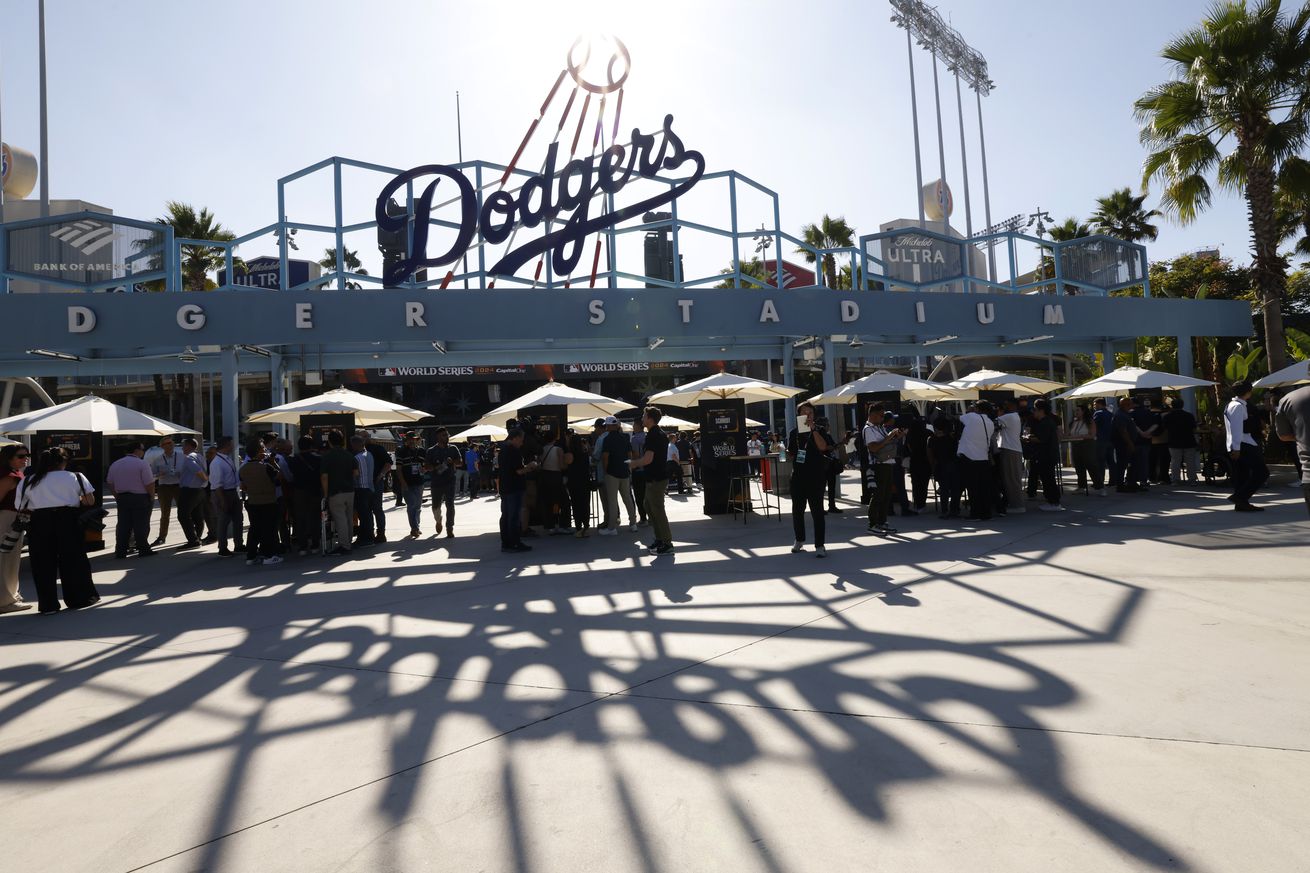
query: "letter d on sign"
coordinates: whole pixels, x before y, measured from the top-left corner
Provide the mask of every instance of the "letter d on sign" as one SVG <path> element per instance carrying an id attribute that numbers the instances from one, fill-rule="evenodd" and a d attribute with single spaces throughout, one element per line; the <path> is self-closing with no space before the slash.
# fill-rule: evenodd
<path id="1" fill-rule="evenodd" d="M 843 300 L 841 303 L 841 318 L 842 322 L 849 323 L 858 320 L 860 312 L 858 304 L 850 300 Z"/>
<path id="2" fill-rule="evenodd" d="M 89 333 L 95 329 L 97 321 L 95 313 L 90 309 L 84 306 L 69 306 L 67 310 L 68 318 L 68 333 Z"/>

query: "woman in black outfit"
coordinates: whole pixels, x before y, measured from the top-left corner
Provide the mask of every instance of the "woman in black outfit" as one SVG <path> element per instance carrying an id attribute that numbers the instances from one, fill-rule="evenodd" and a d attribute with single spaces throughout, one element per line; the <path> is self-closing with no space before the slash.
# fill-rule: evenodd
<path id="1" fill-rule="evenodd" d="M 90 483 L 82 474 L 66 471 L 67 453 L 57 446 L 42 453 L 32 474 L 24 479 L 16 496 L 16 506 L 31 513 L 27 537 L 31 570 L 38 596 L 38 609 L 41 614 L 51 614 L 60 610 L 57 582 L 62 582 L 63 603 L 68 609 L 79 609 L 95 604 L 100 598 L 92 580 L 92 572 L 85 546 L 85 534 L 79 518 L 87 508 L 94 505 L 95 495 Z"/>
<path id="2" fill-rule="evenodd" d="M 806 534 L 804 515 L 807 504 L 813 518 L 817 557 L 826 557 L 825 540 L 825 522 L 823 502 L 829 460 L 828 455 L 833 449 L 832 437 L 818 425 L 813 406 L 807 403 L 797 409 L 798 420 L 802 418 L 811 429 L 803 435 L 798 428 L 790 433 L 787 446 L 788 457 L 793 466 L 790 488 L 795 542 L 791 552 L 798 553 L 803 551 Z"/>
<path id="3" fill-rule="evenodd" d="M 568 447 L 570 462 L 566 469 L 566 487 L 572 509 L 574 532 L 576 538 L 587 537 L 590 523 L 591 475 L 591 443 L 585 436 L 574 434 L 569 438 Z"/>

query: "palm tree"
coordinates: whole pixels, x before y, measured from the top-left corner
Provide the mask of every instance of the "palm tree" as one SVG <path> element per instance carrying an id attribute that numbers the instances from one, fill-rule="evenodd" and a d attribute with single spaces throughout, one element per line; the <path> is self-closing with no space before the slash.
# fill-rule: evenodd
<path id="1" fill-rule="evenodd" d="M 776 276 L 766 269 L 764 261 L 758 258 L 753 258 L 746 261 L 740 261 L 741 279 L 742 287 L 751 288 L 771 287 L 776 280 Z M 730 263 L 728 267 L 720 270 L 720 274 L 730 277 L 713 287 L 717 288 L 729 288 L 734 287 L 734 281 L 732 277 L 735 272 L 734 265 Z"/>
<path id="2" fill-rule="evenodd" d="M 1163 49 L 1162 56 L 1173 64 L 1174 78 L 1147 91 L 1135 104 L 1135 114 L 1142 125 L 1141 140 L 1151 151 L 1143 166 L 1143 185 L 1158 177 L 1164 186 L 1160 205 L 1182 223 L 1188 223 L 1212 203 L 1212 190 L 1208 178 L 1212 172 L 1220 188 L 1241 192 L 1246 201 L 1253 246 L 1253 268 L 1263 321 L 1269 370 L 1284 367 L 1286 343 L 1281 306 L 1286 284 L 1286 262 L 1280 257 L 1276 199 L 1279 177 L 1304 163 L 1297 157 L 1310 140 L 1310 99 L 1306 71 L 1310 66 L 1310 5 L 1304 6 L 1289 18 L 1282 17 L 1280 0 L 1258 0 L 1254 5 L 1230 0 L 1216 4 L 1200 25 L 1174 38 Z"/>
<path id="3" fill-rule="evenodd" d="M 819 224 L 809 224 L 802 229 L 801 236 L 806 244 L 815 249 L 824 249 L 850 247 L 854 245 L 855 229 L 849 225 L 843 217 L 833 218 L 825 214 Z M 831 254 L 824 254 L 822 269 L 827 287 L 836 289 L 838 278 L 835 256 Z M 804 256 L 807 262 L 813 264 L 816 258 L 815 253 L 808 248 L 799 247 L 795 250 Z"/>
<path id="4" fill-rule="evenodd" d="M 1089 220 L 1097 232 L 1133 243 L 1145 240 L 1155 241 L 1158 236 L 1158 227 L 1149 220 L 1162 214 L 1157 210 L 1146 210 L 1143 205 L 1147 195 L 1134 196 L 1128 187 L 1112 191 L 1109 195 L 1097 199 L 1097 207 Z"/>
<path id="5" fill-rule="evenodd" d="M 164 217 L 156 219 L 157 223 L 171 226 L 177 238 L 200 240 L 229 241 L 235 239 L 235 235 L 222 226 L 208 209 L 203 207 L 198 211 L 192 205 L 169 200 L 166 205 L 167 213 Z M 198 291 L 206 290 L 207 273 L 225 267 L 226 257 L 221 248 L 198 245 L 183 245 L 181 249 L 181 266 L 184 289 Z"/>
<path id="6" fill-rule="evenodd" d="M 1073 217 L 1069 217 L 1059 224 L 1053 225 L 1048 229 L 1052 240 L 1060 242 L 1091 236 L 1091 229 L 1088 223 Z"/>
<path id="7" fill-rule="evenodd" d="M 363 275 L 368 275 L 367 270 L 363 268 L 357 252 L 343 247 L 342 257 L 345 272 Z M 317 262 L 325 273 L 335 273 L 337 269 L 336 248 L 327 248 L 323 257 Z M 356 290 L 362 287 L 358 282 L 346 281 L 345 288 L 351 290 Z"/>

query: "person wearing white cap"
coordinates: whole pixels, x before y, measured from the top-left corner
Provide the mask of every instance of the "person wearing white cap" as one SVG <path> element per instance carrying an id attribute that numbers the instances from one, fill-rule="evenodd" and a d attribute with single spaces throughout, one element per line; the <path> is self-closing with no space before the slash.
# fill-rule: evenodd
<path id="1" fill-rule="evenodd" d="M 626 508 L 630 531 L 637 531 L 635 504 L 630 485 L 631 444 L 628 435 L 622 432 L 619 422 L 614 416 L 607 416 L 605 422 L 607 433 L 602 447 L 601 460 L 604 473 L 604 491 L 606 514 L 608 526 L 598 532 L 602 535 L 617 535 L 619 523 L 618 500 L 620 495 Z"/>

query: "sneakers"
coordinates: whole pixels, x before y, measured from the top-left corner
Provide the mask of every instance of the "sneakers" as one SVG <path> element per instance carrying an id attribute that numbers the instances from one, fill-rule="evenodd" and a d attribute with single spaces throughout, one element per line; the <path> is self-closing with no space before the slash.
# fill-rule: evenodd
<path id="1" fill-rule="evenodd" d="M 283 558 L 282 557 L 274 555 L 263 559 L 262 564 L 266 566 L 279 564 L 283 562 Z"/>
<path id="2" fill-rule="evenodd" d="M 616 536 L 618 532 L 611 528 L 603 528 L 598 531 L 599 536 Z"/>
<path id="3" fill-rule="evenodd" d="M 791 549 L 791 553 L 800 553 L 804 551 L 804 545 L 803 541 L 796 541 Z"/>
<path id="4" fill-rule="evenodd" d="M 639 528 L 638 524 L 634 521 L 629 524 L 628 528 L 630 532 L 637 532 Z"/>
<path id="5" fill-rule="evenodd" d="M 877 535 L 888 535 L 897 533 L 897 530 L 884 523 L 882 524 L 868 526 L 868 531 Z"/>
<path id="6" fill-rule="evenodd" d="M 247 558 L 245 562 L 245 566 L 252 566 L 257 564 L 260 562 L 258 558 Z"/>
<path id="7" fill-rule="evenodd" d="M 1039 505 L 1040 510 L 1048 512 L 1058 512 L 1067 511 L 1063 505 L 1056 503 L 1044 503 Z"/>
<path id="8" fill-rule="evenodd" d="M 409 537 L 412 539 L 418 539 L 421 535 L 421 531 L 417 528 L 415 528 L 410 531 Z"/>
<path id="9" fill-rule="evenodd" d="M 1263 507 L 1259 507 L 1248 503 L 1244 504 L 1235 505 L 1235 511 L 1242 512 L 1261 512 L 1265 511 Z"/>
<path id="10" fill-rule="evenodd" d="M 652 550 L 652 553 L 656 555 L 663 555 L 672 553 L 674 550 L 672 543 L 662 542 L 656 548 Z"/>
<path id="11" fill-rule="evenodd" d="M 826 548 L 823 546 L 816 546 L 816 556 L 819 558 L 826 558 Z"/>

